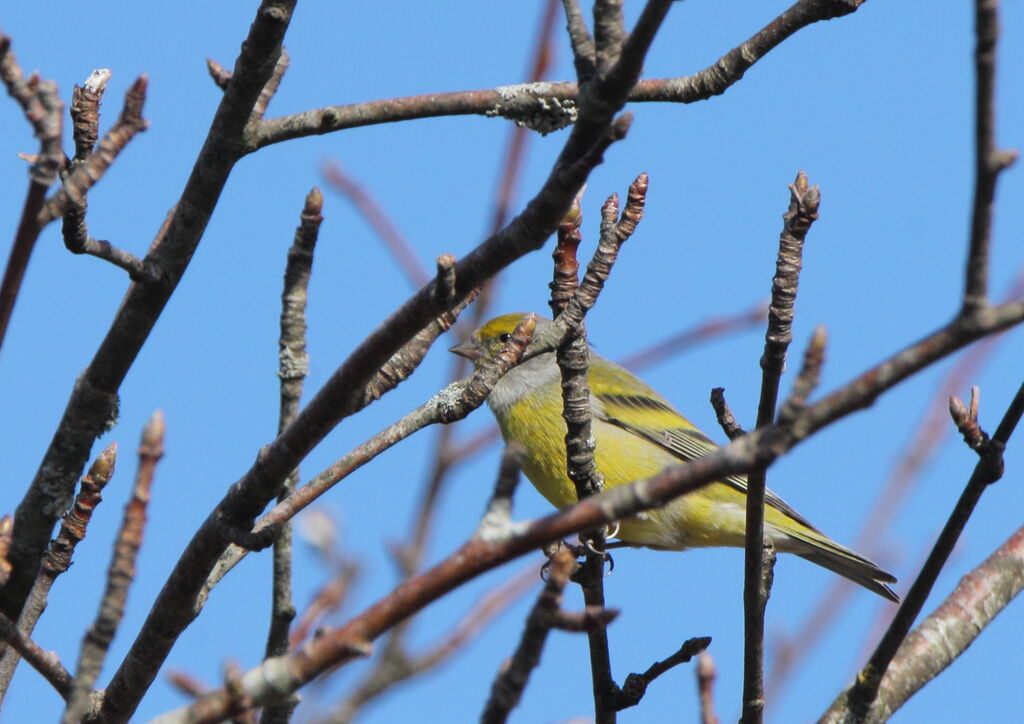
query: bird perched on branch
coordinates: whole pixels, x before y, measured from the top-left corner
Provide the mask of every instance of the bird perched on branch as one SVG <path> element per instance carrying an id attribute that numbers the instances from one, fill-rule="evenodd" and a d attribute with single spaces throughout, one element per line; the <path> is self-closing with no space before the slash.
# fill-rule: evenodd
<path id="1" fill-rule="evenodd" d="M 591 351 L 588 378 L 591 394 L 592 433 L 596 442 L 595 461 L 608 489 L 654 475 L 671 466 L 679 465 L 713 451 L 717 446 L 647 384 L 628 371 Z M 545 352 L 514 367 L 497 382 L 487 400 L 506 442 L 516 441 L 526 449 L 522 469 L 539 492 L 556 507 L 564 508 L 577 502 L 576 489 L 566 473 L 565 423 L 562 417 L 561 375 L 553 352 Z M 668 550 L 713 546 L 744 546 L 746 477 L 732 476 L 677 498 L 661 508 L 649 510 L 619 522 L 617 538 L 626 544 Z M 771 491 L 765 493 L 764 533 L 779 552 L 794 553 L 849 579 L 896 603 L 899 598 L 887 584 L 897 580 L 871 561 L 828 538 Z M 475 331 L 470 339 L 450 349 L 477 364 L 497 354 L 526 314 L 516 313 L 496 317 Z M 535 335 L 542 333 L 551 322 L 538 316 Z"/>

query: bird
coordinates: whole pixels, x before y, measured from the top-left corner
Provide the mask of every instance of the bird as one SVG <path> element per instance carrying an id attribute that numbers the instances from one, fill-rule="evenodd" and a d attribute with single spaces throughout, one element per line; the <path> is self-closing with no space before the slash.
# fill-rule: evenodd
<path id="1" fill-rule="evenodd" d="M 591 348 L 588 376 L 596 465 L 607 489 L 651 476 L 712 452 L 718 446 L 655 390 L 625 368 L 598 355 Z M 561 374 L 553 350 L 524 360 L 501 377 L 486 398 L 506 443 L 517 442 L 524 448 L 522 471 L 542 496 L 560 510 L 577 502 L 576 490 L 566 471 L 565 423 L 562 417 Z M 744 546 L 747 483 L 744 475 L 733 475 L 617 523 L 616 537 L 623 545 L 673 551 L 712 546 Z M 897 579 L 873 562 L 827 537 L 771 490 L 765 490 L 764 532 L 777 551 L 796 554 L 897 603 L 901 600 L 889 585 Z M 450 351 L 473 362 L 476 367 L 499 352 L 527 313 L 511 313 L 492 318 Z M 542 334 L 553 322 L 537 314 L 535 336 Z"/>

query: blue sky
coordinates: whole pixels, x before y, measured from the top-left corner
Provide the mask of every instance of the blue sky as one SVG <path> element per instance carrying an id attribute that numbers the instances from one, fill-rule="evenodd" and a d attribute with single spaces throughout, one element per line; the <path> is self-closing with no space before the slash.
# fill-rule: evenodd
<path id="1" fill-rule="evenodd" d="M 688 106 L 637 104 L 630 138 L 612 148 L 591 178 L 584 206 L 586 244 L 593 245 L 601 201 L 645 170 L 651 177 L 646 216 L 587 323 L 591 340 L 604 356 L 618 358 L 711 316 L 733 314 L 767 297 L 788 184 L 800 168 L 822 189 L 821 217 L 809 236 L 795 324 L 796 355 L 816 324 L 826 324 L 831 337 L 821 390 L 830 390 L 949 319 L 959 300 L 973 174 L 971 4 L 872 1 L 852 16 L 804 29 L 763 60 L 723 96 Z M 338 160 L 385 207 L 428 268 L 439 253 L 467 254 L 486 234 L 508 123 L 460 116 L 372 127 L 271 146 L 237 165 L 190 268 L 121 389 L 121 422 L 94 448 L 119 440 L 122 460 L 73 569 L 57 582 L 35 638 L 72 667 L 84 628 L 95 614 L 111 543 L 136 465 L 133 454 L 143 422 L 159 407 L 167 418 L 167 455 L 158 470 L 139 572 L 110 661 L 119 661 L 186 540 L 277 428 L 277 317 L 283 261 L 304 199 L 326 160 Z M 41 1 L 6 5 L 0 18 L 23 67 L 56 80 L 64 98 L 97 66 L 114 70 L 101 122 L 104 131 L 116 116 L 124 89 L 142 71 L 151 77 L 145 116 L 152 121 L 90 195 L 91 234 L 142 255 L 183 186 L 220 97 L 204 70 L 206 56 L 231 67 L 257 3 L 62 3 Z M 486 88 L 523 81 L 542 3 L 343 3 L 301 2 L 286 41 L 293 62 L 268 114 L 424 92 Z M 87 365 L 128 285 L 124 273 L 95 259 L 67 254 L 54 224 L 40 238 L 0 358 L 0 436 L 6 473 L 0 510 L 13 511 L 42 456 L 76 376 Z M 616 677 L 644 669 L 690 636 L 710 635 L 718 669 L 717 704 L 724 721 L 738 713 L 742 657 L 741 554 L 733 549 L 672 554 L 624 550 L 606 587 L 609 604 L 624 610 L 610 630 Z M 804 444 L 770 471 L 768 485 L 835 539 L 852 544 L 877 493 L 952 363 L 946 360 Z M 351 349 L 413 289 L 349 202 L 325 188 L 324 217 L 310 291 L 310 391 L 318 388 Z M 375 600 L 395 582 L 385 545 L 405 537 L 429 464 L 435 432 L 428 430 L 379 458 L 326 496 L 321 505 L 341 520 L 346 553 L 362 560 L 364 572 L 347 614 Z M 1024 612 L 1012 604 L 962 658 L 897 714 L 896 721 L 1004 720 L 1016 709 Z M 186 668 L 214 684 L 227 658 L 247 669 L 260 661 L 269 606 L 268 557 L 263 554 L 233 572 L 175 648 L 166 668 Z M 741 422 L 750 427 L 757 402 L 761 330 L 713 342 L 643 373 L 646 379 L 714 438 L 722 439 L 706 397 L 721 385 Z M 494 672 L 515 645 L 532 593 L 451 663 L 366 710 L 365 722 L 392 722 L 437 706 L 436 720 L 476 719 Z M 742 1 L 728 5 L 696 1 L 675 4 L 646 64 L 645 77 L 679 77 L 703 68 L 786 8 L 786 3 Z M 771 721 L 805 721 L 819 714 L 864 658 L 890 606 L 865 591 L 850 607 L 768 710 Z M 870 552 L 898 576 L 903 592 L 974 465 L 973 455 L 951 433 L 890 529 Z M 1006 479 L 987 491 L 929 605 L 929 609 L 1021 524 L 1023 457 L 1017 440 L 1009 445 Z M 591 711 L 584 638 L 555 633 L 514 720 L 558 722 Z M 331 433 L 303 465 L 304 480 L 429 396 L 448 380 L 444 339 L 411 380 Z M 499 451 L 495 448 L 460 469 L 445 491 L 430 560 L 438 560 L 471 533 L 490 491 Z M 779 563 L 767 623 L 769 642 L 799 629 L 832 577 L 798 558 Z M 1023 268 L 1024 178 L 1017 167 L 1001 179 L 992 252 L 992 290 L 999 297 Z M 998 114 L 1000 145 L 1021 147 L 1024 9 L 1004 2 Z M 24 194 L 25 166 L 14 155 L 36 147 L 16 105 L 6 102 L 0 116 L 0 223 L 11 238 Z M 982 423 L 991 431 L 1020 382 L 1021 332 L 1010 332 L 972 382 L 982 386 Z M 693 718 L 696 701 L 692 668 L 683 665 L 652 685 L 640 708 L 621 714 L 623 723 Z M 549 247 L 518 262 L 503 278 L 497 310 L 546 310 Z M 519 561 L 447 597 L 414 625 L 413 641 L 427 645 L 451 627 L 479 596 L 524 565 Z M 53 720 L 59 701 L 34 672 L 22 665 L 5 704 L 4 721 Z M 531 138 L 520 202 L 538 189 L 566 135 Z M 295 598 L 301 609 L 327 574 L 315 555 L 299 550 Z M 140 722 L 184 701 L 161 678 L 137 712 Z M 324 706 L 366 669 L 358 663 L 311 697 Z M 545 501 L 524 484 L 515 501 L 520 517 L 547 513 Z M 552 79 L 571 79 L 571 59 L 561 35 Z M 463 425 L 462 435 L 491 424 L 482 410 Z"/>

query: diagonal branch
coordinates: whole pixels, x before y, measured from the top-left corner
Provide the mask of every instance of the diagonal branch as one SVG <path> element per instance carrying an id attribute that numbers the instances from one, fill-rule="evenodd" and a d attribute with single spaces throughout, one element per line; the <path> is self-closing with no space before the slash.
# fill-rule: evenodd
<path id="1" fill-rule="evenodd" d="M 205 143 L 159 245 L 146 258 L 161 275 L 160 283 L 131 286 L 100 347 L 72 391 L 61 421 L 34 478 L 15 515 L 16 536 L 11 558 L 14 569 L 11 582 L 0 594 L 0 610 L 10 617 L 16 616 L 31 585 L 55 521 L 70 504 L 74 485 L 94 443 L 116 412 L 118 388 L 184 272 L 196 248 L 233 165 L 240 155 L 236 145 L 260 91 L 272 72 L 293 2 L 264 0 L 236 65 L 234 78 L 222 100 Z"/>
<path id="2" fill-rule="evenodd" d="M 841 715 L 849 714 L 858 719 L 864 718 L 876 699 L 883 677 L 921 610 L 954 546 L 985 489 L 1003 476 L 1003 450 L 1024 413 L 1024 384 L 1022 384 L 1010 404 L 991 440 L 985 440 L 977 450 L 980 458 L 972 474 L 928 558 L 907 594 L 888 629 L 869 660 L 858 676 L 854 685 L 837 699 L 829 713 Z"/>

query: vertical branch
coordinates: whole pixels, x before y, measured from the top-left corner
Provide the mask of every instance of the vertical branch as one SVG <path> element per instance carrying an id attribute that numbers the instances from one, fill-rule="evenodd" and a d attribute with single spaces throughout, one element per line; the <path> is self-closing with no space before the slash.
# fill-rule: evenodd
<path id="1" fill-rule="evenodd" d="M 565 438 L 568 476 L 574 483 L 578 500 L 600 493 L 604 477 L 597 471 L 594 455 L 594 440 L 591 430 L 590 390 L 588 382 L 589 355 L 582 323 L 567 335 L 565 341 L 557 348 L 556 357 L 562 378 L 563 417 L 567 427 Z M 612 677 L 606 627 L 600 626 L 588 631 L 591 670 L 595 709 L 595 723 L 600 724 L 613 724 L 617 718 L 612 699 L 618 688 Z M 575 578 L 582 588 L 585 606 L 601 611 L 605 608 L 603 581 L 606 556 L 604 551 L 606 533 L 602 528 L 582 533 L 588 549 L 584 565 Z"/>
<path id="2" fill-rule="evenodd" d="M 612 195 L 602 207 L 601 235 L 597 249 L 581 284 L 577 288 L 575 251 L 579 243 L 578 227 L 582 219 L 577 200 L 558 230 L 558 244 L 553 256 L 556 263 L 552 286 L 552 310 L 560 310 L 573 328 L 556 350 L 556 359 L 562 375 L 563 414 L 567 428 L 566 438 L 567 471 L 576 488 L 577 500 L 599 493 L 604 480 L 596 467 L 591 429 L 590 390 L 588 382 L 589 357 L 582 317 L 594 304 L 610 272 L 622 243 L 631 236 L 642 215 L 648 182 L 646 174 L 640 174 L 630 187 L 626 206 L 620 218 L 617 196 Z M 606 627 L 598 626 L 588 630 L 596 724 L 615 723 L 619 688 L 612 677 Z M 576 580 L 581 584 L 586 606 L 594 610 L 605 610 L 603 585 L 605 554 L 605 530 L 599 529 L 583 533 L 589 552 Z"/>
<path id="3" fill-rule="evenodd" d="M 72 693 L 62 720 L 62 724 L 75 724 L 81 721 L 89 704 L 89 695 L 102 667 L 106 654 L 123 617 L 128 591 L 136 573 L 135 562 L 142 540 L 154 471 L 164 451 L 164 422 L 162 413 L 158 411 L 151 416 L 143 431 L 139 452 L 139 465 L 131 498 L 126 507 L 107 577 L 107 583 L 97 618 L 87 631 L 79 657 Z"/>
<path id="4" fill-rule="evenodd" d="M 26 80 L 11 48 L 11 39 L 0 32 L 0 77 L 10 95 L 18 102 L 40 145 L 40 151 L 29 172 L 30 180 L 21 216 L 0 287 L 0 343 L 1 347 L 29 260 L 42 227 L 36 219 L 44 205 L 47 190 L 55 181 L 64 156 L 61 146 L 63 105 L 58 98 L 56 85 L 49 81 L 41 81 L 34 75 Z"/>
<path id="5" fill-rule="evenodd" d="M 305 312 L 314 251 L 322 221 L 323 195 L 315 186 L 307 196 L 287 259 L 282 296 L 282 309 L 280 318 L 279 353 L 280 401 L 278 434 L 293 420 L 298 411 L 305 377 L 308 373 L 308 355 L 306 349 L 306 319 Z M 290 625 L 296 614 L 291 592 L 292 542 L 291 521 L 282 524 L 273 546 L 272 601 L 271 619 L 265 650 L 266 658 L 287 653 Z M 265 724 L 286 723 L 299 700 L 295 697 L 287 697 L 284 701 L 267 707 L 261 719 Z M 279 502 L 292 493 L 300 479 L 297 467 L 283 482 L 278 497 Z M 285 67 L 280 60 L 277 67 Z M 282 49 L 282 58 L 288 58 Z"/>
<path id="6" fill-rule="evenodd" d="M 604 479 L 597 470 L 594 455 L 594 440 L 591 431 L 590 390 L 588 382 L 589 356 L 582 317 L 557 348 L 556 359 L 560 370 L 563 408 L 562 415 L 567 427 L 565 438 L 568 476 L 575 486 L 577 499 L 581 500 L 600 492 Z M 557 244 L 553 256 L 555 263 L 550 306 L 555 314 L 563 312 L 578 288 L 576 251 L 580 242 L 579 226 L 582 220 L 578 194 L 565 218 L 559 223 Z M 612 699 L 618 688 L 612 677 L 606 627 L 596 627 L 588 631 L 589 650 L 596 724 L 613 724 L 617 718 Z M 602 611 L 605 607 L 603 583 L 605 559 L 605 530 L 597 529 L 580 535 L 589 548 L 584 562 L 575 579 L 582 589 L 585 606 Z M 617 201 L 610 199 L 602 209 L 602 238 L 607 228 L 614 228 L 618 210 Z"/>
<path id="7" fill-rule="evenodd" d="M 762 370 L 762 382 L 756 427 L 768 426 L 774 420 L 780 380 L 785 365 L 786 353 L 792 338 L 792 327 L 804 238 L 817 215 L 820 199 L 819 187 L 809 187 L 806 175 L 801 170 L 791 186 L 791 204 L 784 217 L 784 228 L 780 238 L 764 352 L 760 362 Z M 744 673 L 742 721 L 746 724 L 758 724 L 762 719 L 764 706 L 763 665 L 764 616 L 767 600 L 770 594 L 774 549 L 764 538 L 764 518 L 765 472 L 763 468 L 748 475 L 744 569 Z"/>
<path id="8" fill-rule="evenodd" d="M 715 711 L 713 689 L 716 672 L 714 661 L 706 651 L 699 655 L 696 671 L 700 704 L 701 724 L 719 724 L 719 719 Z"/>
<path id="9" fill-rule="evenodd" d="M 1017 158 L 1016 152 L 996 149 L 995 112 L 996 57 L 999 33 L 998 0 L 975 0 L 975 180 L 963 306 L 964 313 L 974 312 L 988 306 L 989 249 L 996 182 L 1000 173 L 1012 164 Z"/>

